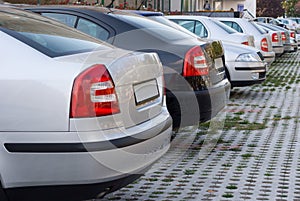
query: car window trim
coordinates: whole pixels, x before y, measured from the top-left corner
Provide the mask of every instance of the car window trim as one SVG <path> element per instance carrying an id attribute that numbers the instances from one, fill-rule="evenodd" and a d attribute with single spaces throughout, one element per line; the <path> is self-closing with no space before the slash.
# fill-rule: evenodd
<path id="1" fill-rule="evenodd" d="M 73 15 L 77 17 L 74 27 L 72 27 L 76 29 L 79 18 L 82 18 L 90 21 L 102 27 L 108 31 L 109 32 L 109 36 L 107 40 L 104 41 L 107 42 L 111 44 L 113 44 L 116 33 L 116 30 L 112 27 L 100 20 L 96 19 L 88 14 L 89 13 L 82 13 L 79 11 L 63 9 L 50 9 L 42 8 L 40 9 L 27 9 L 33 12 L 38 13 L 41 15 L 41 13 L 53 13 L 64 14 L 68 14 Z M 100 40 L 99 38 L 98 40 Z"/>

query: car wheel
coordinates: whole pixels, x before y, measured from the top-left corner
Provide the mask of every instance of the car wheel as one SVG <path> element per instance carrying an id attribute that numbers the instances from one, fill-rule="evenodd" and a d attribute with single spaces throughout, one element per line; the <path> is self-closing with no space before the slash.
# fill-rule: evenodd
<path id="1" fill-rule="evenodd" d="M 180 106 L 178 101 L 174 96 L 172 99 L 168 99 L 167 97 L 167 108 L 172 118 L 173 122 L 173 130 L 175 133 L 178 132 L 178 131 L 180 127 L 181 119 L 181 115 Z"/>
<path id="2" fill-rule="evenodd" d="M 0 200 L 3 201 L 8 201 L 6 194 L 3 188 L 2 189 L 2 185 L 0 181 Z"/>

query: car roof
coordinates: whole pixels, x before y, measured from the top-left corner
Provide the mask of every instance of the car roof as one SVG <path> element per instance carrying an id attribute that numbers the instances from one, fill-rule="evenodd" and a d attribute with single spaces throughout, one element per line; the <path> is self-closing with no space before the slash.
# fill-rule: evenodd
<path id="1" fill-rule="evenodd" d="M 147 16 L 164 16 L 164 14 L 162 12 L 150 11 L 132 10 L 123 10 L 126 12 L 134 13 L 140 15 L 149 17 Z"/>
<path id="2" fill-rule="evenodd" d="M 231 18 L 225 17 L 227 18 L 223 17 L 225 18 L 216 18 L 220 20 L 224 20 L 227 21 L 225 20 L 230 21 L 242 22 L 249 21 L 253 21 L 253 20 L 242 18 Z"/>
<path id="3" fill-rule="evenodd" d="M 169 18 L 173 18 L 180 17 L 182 19 L 193 19 L 197 18 L 204 19 L 213 19 L 211 18 L 206 16 L 194 15 L 170 15 L 166 16 Z"/>
<path id="4" fill-rule="evenodd" d="M 24 9 L 33 10 L 54 9 L 53 10 L 57 9 L 58 10 L 66 10 L 79 11 L 83 12 L 82 11 L 88 12 L 86 11 L 94 11 L 98 13 L 108 14 L 111 13 L 117 14 L 132 15 L 138 16 L 138 15 L 132 12 L 126 12 L 123 10 L 110 8 L 99 6 L 79 5 L 81 6 L 75 5 L 50 5 L 36 6 L 28 5 L 30 6 L 25 6 L 23 7 Z"/>

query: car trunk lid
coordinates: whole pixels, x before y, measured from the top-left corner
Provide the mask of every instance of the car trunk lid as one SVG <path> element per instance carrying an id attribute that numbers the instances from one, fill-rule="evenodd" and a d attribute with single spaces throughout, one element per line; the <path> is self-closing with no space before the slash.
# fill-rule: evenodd
<path id="1" fill-rule="evenodd" d="M 78 61 L 82 61 L 83 63 L 80 70 L 84 71 L 97 63 L 105 66 L 111 77 L 120 111 L 119 113 L 111 115 L 97 117 L 97 126 L 88 128 L 82 124 L 89 122 L 88 121 L 94 117 L 84 118 L 72 119 L 71 127 L 76 124 L 71 130 L 75 129 L 78 130 L 95 129 L 99 126 L 106 129 L 110 128 L 123 126 L 128 128 L 144 122 L 160 114 L 162 110 L 164 93 L 163 86 L 163 72 L 161 63 L 156 53 L 143 53 L 131 52 L 119 49 L 112 49 L 114 50 L 96 51 L 92 53 L 69 56 L 59 59 L 61 60 L 71 62 Z"/>
<path id="2" fill-rule="evenodd" d="M 210 85 L 213 85 L 220 82 L 224 79 L 225 71 L 224 65 L 225 67 L 224 50 L 222 44 L 222 42 L 217 40 L 213 40 L 215 41 L 208 41 L 205 44 L 201 45 L 202 47 L 205 51 L 207 55 L 207 60 L 211 63 L 209 71 L 209 73 L 210 81 L 209 79 Z"/>

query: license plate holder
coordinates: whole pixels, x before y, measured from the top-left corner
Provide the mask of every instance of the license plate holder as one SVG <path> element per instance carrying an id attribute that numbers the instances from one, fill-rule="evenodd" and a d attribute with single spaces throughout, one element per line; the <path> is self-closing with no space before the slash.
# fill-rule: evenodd
<path id="1" fill-rule="evenodd" d="M 133 87 L 135 98 L 136 105 L 139 105 L 144 104 L 153 100 L 159 97 L 159 92 L 157 83 L 156 79 L 152 79 L 141 83 L 135 84 L 134 83 Z"/>
<path id="2" fill-rule="evenodd" d="M 223 62 L 222 58 L 218 58 L 214 60 L 215 64 L 215 66 L 217 69 L 223 67 Z"/>

